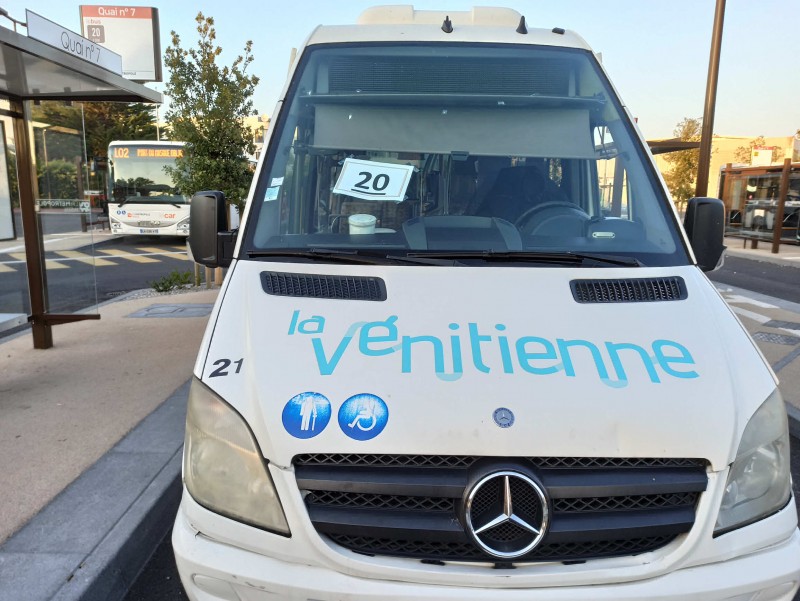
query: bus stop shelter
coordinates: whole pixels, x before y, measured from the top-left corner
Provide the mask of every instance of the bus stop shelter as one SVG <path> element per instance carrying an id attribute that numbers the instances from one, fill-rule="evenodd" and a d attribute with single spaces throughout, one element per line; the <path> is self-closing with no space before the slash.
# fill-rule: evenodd
<path id="1" fill-rule="evenodd" d="M 45 349 L 53 346 L 52 326 L 86 319 L 100 319 L 98 314 L 50 313 L 44 254 L 43 233 L 37 214 L 36 195 L 36 176 L 30 125 L 31 118 L 30 105 L 33 101 L 53 100 L 60 101 L 104 101 L 162 103 L 162 94 L 88 61 L 37 40 L 0 26 L 0 115 L 12 119 L 17 161 L 17 172 L 30 302 L 30 314 L 28 318 L 32 328 L 34 348 Z"/>

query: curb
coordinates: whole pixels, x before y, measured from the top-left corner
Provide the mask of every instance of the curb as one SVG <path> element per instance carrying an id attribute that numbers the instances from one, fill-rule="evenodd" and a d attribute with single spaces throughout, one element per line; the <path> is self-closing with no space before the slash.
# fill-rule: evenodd
<path id="1" fill-rule="evenodd" d="M 61 601 L 116 601 L 122 599 L 170 528 L 176 514 L 181 495 L 180 476 L 186 405 L 190 381 L 187 381 L 118 443 L 74 481 L 21 529 L 0 546 L 0 601 L 34 601 L 54 599 Z"/>
<path id="2" fill-rule="evenodd" d="M 800 410 L 788 403 L 785 403 L 788 419 L 790 436 L 794 437 L 800 441 Z"/>

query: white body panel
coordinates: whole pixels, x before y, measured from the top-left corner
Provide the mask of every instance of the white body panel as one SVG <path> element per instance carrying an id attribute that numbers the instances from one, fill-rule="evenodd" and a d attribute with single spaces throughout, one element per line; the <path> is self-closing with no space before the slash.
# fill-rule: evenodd
<path id="1" fill-rule="evenodd" d="M 233 269 L 206 358 L 198 363 L 197 376 L 242 414 L 252 428 L 264 455 L 277 465 L 287 466 L 297 453 L 330 452 L 409 453 L 408 430 L 415 431 L 414 452 L 425 454 L 493 454 L 498 455 L 616 457 L 692 457 L 709 459 L 718 471 L 731 462 L 744 422 L 736 423 L 735 405 L 748 417 L 775 387 L 775 382 L 734 316 L 696 268 L 637 270 L 637 277 L 680 275 L 686 279 L 690 299 L 653 305 L 647 303 L 580 305 L 572 299 L 569 280 L 591 277 L 597 272 L 572 269 L 459 268 L 393 267 L 324 266 L 325 274 L 383 277 L 389 298 L 383 302 L 278 297 L 265 294 L 259 279 L 262 270 L 319 273 L 320 265 L 287 265 L 241 261 Z M 289 399 L 308 390 L 327 396 L 335 410 L 354 393 L 373 393 L 387 402 L 390 418 L 384 431 L 372 441 L 357 441 L 343 435 L 334 420 L 318 435 L 304 441 L 293 437 L 281 426 L 280 413 Z M 638 351 L 619 351 L 618 355 L 629 382 L 620 379 L 605 344 L 634 344 L 654 356 L 653 342 L 666 339 L 687 348 L 693 362 L 673 366 L 683 377 L 670 376 L 655 360 L 651 377 Z M 560 357 L 529 362 L 535 368 L 554 369 L 550 374 L 533 374 L 522 369 L 516 343 L 525 336 L 549 340 Z M 405 345 L 411 356 L 410 370 L 404 372 L 402 338 L 427 336 L 441 340 L 444 373 L 437 376 L 432 342 L 419 341 Z M 599 349 L 603 364 L 595 363 L 589 346 L 568 346 L 575 376 L 566 375 L 558 341 L 587 341 Z M 247 359 L 237 376 L 209 378 L 220 358 Z M 514 428 L 500 429 L 491 419 L 497 407 L 509 407 L 519 419 Z M 453 371 L 453 343 L 460 347 L 461 375 Z M 510 361 L 502 359 L 501 334 L 508 342 Z M 622 277 L 626 270 L 607 269 L 603 277 Z M 391 335 L 391 340 L 372 344 L 364 338 Z M 534 342 L 525 348 L 533 353 L 545 346 Z M 394 318 L 395 333 L 381 325 Z M 252 311 L 225 310 L 229 307 L 258 307 Z M 382 355 L 364 354 L 368 352 L 397 349 Z"/>

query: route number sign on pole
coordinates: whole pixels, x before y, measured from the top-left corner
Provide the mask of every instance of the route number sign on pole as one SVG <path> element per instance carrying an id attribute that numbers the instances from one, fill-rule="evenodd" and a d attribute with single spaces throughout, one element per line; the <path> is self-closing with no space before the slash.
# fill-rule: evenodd
<path id="1" fill-rule="evenodd" d="M 161 56 L 158 9 L 150 7 L 118 6 L 110 5 L 81 5 L 80 10 L 82 32 L 86 38 L 115 52 L 122 56 L 122 74 L 125 78 L 139 82 L 162 82 Z"/>

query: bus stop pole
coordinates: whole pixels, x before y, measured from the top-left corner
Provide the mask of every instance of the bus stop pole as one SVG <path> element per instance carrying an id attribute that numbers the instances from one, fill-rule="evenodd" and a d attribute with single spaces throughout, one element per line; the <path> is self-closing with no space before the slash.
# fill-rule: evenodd
<path id="1" fill-rule="evenodd" d="M 773 237 L 771 253 L 778 254 L 783 230 L 783 223 L 785 208 L 785 202 L 788 194 L 789 180 L 791 169 L 791 158 L 786 158 L 784 162 L 780 185 L 778 201 L 773 227 Z"/>
<path id="2" fill-rule="evenodd" d="M 45 349 L 53 347 L 52 326 L 46 321 L 47 305 L 47 285 L 44 258 L 44 247 L 41 229 L 35 204 L 35 192 L 36 188 L 32 148 L 28 125 L 30 114 L 29 102 L 10 100 L 11 109 L 14 114 L 13 121 L 17 163 L 18 182 L 30 300 L 30 318 L 35 349 Z"/>
<path id="3" fill-rule="evenodd" d="M 700 197 L 707 197 L 713 129 L 721 43 L 725 8 L 725 0 L 717 0 L 713 27 L 711 48 L 704 109 L 695 196 Z"/>

